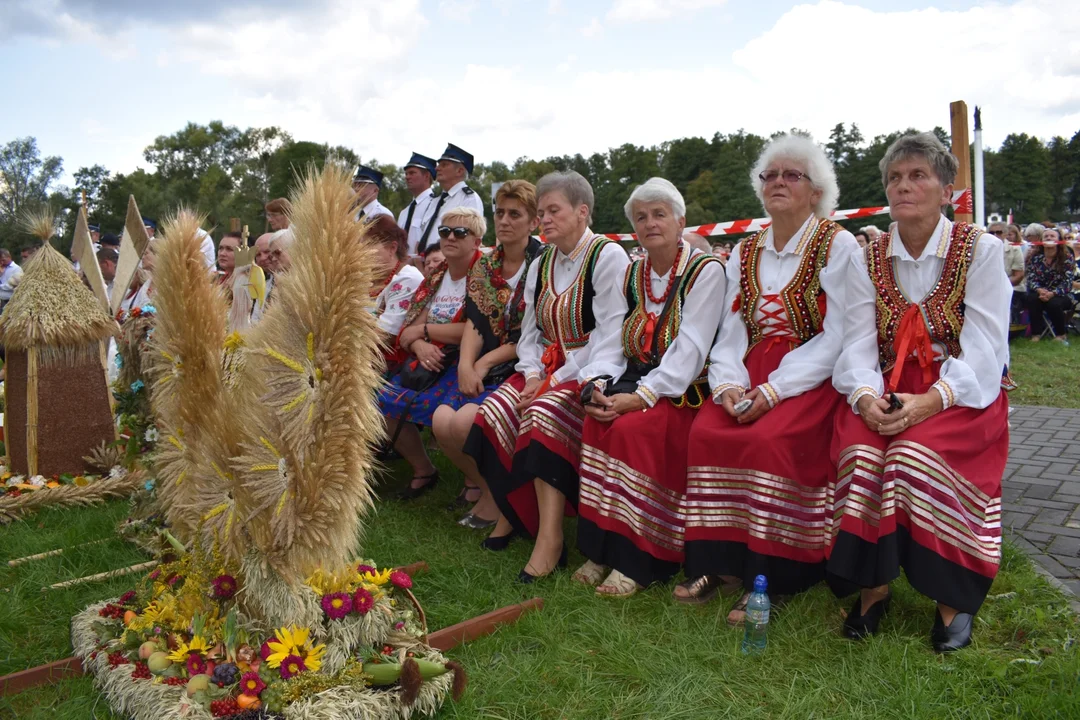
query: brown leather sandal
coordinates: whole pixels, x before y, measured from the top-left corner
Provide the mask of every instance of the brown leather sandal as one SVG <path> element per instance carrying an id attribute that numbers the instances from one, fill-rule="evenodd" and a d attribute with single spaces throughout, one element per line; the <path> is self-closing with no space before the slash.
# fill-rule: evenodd
<path id="1" fill-rule="evenodd" d="M 698 605 L 707 603 L 716 597 L 724 583 L 718 575 L 704 575 L 678 584 L 675 588 L 682 588 L 688 592 L 685 596 L 680 595 L 673 591 L 672 595 L 675 600 L 684 604 Z"/>

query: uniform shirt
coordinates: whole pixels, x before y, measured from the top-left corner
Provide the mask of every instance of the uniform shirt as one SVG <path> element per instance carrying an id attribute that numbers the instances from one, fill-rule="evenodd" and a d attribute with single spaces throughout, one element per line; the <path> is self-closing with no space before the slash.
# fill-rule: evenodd
<path id="1" fill-rule="evenodd" d="M 398 226 L 407 232 L 408 244 L 407 252 L 410 257 L 417 255 L 417 249 L 422 232 L 423 222 L 431 207 L 431 203 L 435 201 L 439 194 L 433 190 L 429 189 L 424 191 L 402 210 L 398 217 Z M 408 217 L 410 208 L 414 203 L 416 207 L 413 215 L 410 226 L 406 228 L 405 223 Z"/>
<path id="2" fill-rule="evenodd" d="M 678 333 L 661 358 L 659 365 L 638 381 L 638 393 L 649 407 L 653 406 L 658 398 L 680 398 L 702 371 L 720 326 L 723 307 L 717 300 L 725 296 L 726 282 L 724 266 L 717 262 L 707 264 L 697 277 L 681 308 L 681 318 Z M 621 292 L 620 316 L 616 326 L 601 328 L 605 335 L 613 333 L 618 336 L 619 343 L 602 343 L 605 350 L 616 354 L 608 358 L 597 357 L 580 372 L 579 379 L 583 381 L 609 373 L 598 372 L 605 367 L 616 369 L 607 385 L 615 384 L 626 370 L 628 363 L 622 343 L 622 335 L 625 317 L 629 310 L 626 294 Z M 662 297 L 673 280 L 671 271 L 661 276 L 651 269 L 649 279 L 653 296 Z M 666 303 L 655 303 L 646 294 L 643 298 L 646 312 L 657 315 L 658 321 Z M 703 252 L 692 248 L 684 241 L 680 240 L 685 260 L 680 261 L 681 266 Z"/>
<path id="3" fill-rule="evenodd" d="M 941 394 L 945 408 L 956 405 L 978 409 L 986 408 L 997 398 L 1000 391 L 1003 369 L 1008 362 L 1008 341 L 1011 294 L 1011 286 L 1004 271 L 1002 240 L 983 233 L 977 240 L 973 259 L 968 268 L 964 302 L 964 323 L 959 337 L 960 355 L 944 359 L 935 389 Z M 863 395 L 883 396 L 885 386 L 880 367 L 876 308 L 877 294 L 868 274 L 864 253 L 853 253 L 846 269 L 847 304 L 844 331 L 843 350 L 836 364 L 833 382 L 835 388 L 847 397 L 853 411 L 857 411 L 857 401 Z M 898 231 L 891 237 L 888 255 L 893 259 L 896 279 L 909 301 L 921 301 L 937 283 L 952 241 L 953 223 L 942 215 L 931 239 L 918 258 L 913 258 L 903 245 Z M 940 361 L 945 355 L 942 345 L 933 343 L 935 359 Z"/>
<path id="4" fill-rule="evenodd" d="M 614 375 L 618 367 L 602 359 L 616 357 L 621 351 L 621 332 L 603 333 L 600 328 L 621 326 L 626 304 L 622 284 L 626 269 L 630 262 L 628 255 L 617 243 L 609 243 L 600 252 L 595 264 L 592 283 L 595 294 L 592 298 L 592 309 L 595 325 L 585 346 L 566 352 L 566 362 L 553 375 L 552 384 L 579 379 L 579 372 L 591 363 L 590 358 L 599 358 L 592 366 L 598 375 Z M 545 371 L 542 359 L 544 351 L 541 334 L 537 326 L 535 304 L 537 279 L 541 263 L 539 258 L 529 266 L 525 290 L 526 307 L 522 322 L 516 369 L 528 378 L 543 376 Z M 590 254 L 586 251 L 594 235 L 588 227 L 570 254 L 565 254 L 554 245 L 548 252 L 558 253 L 553 264 L 552 281 L 556 293 L 563 293 L 585 269 L 585 261 Z"/>
<path id="5" fill-rule="evenodd" d="M 393 215 L 391 211 L 384 206 L 375 198 L 356 213 L 356 220 L 359 221 L 363 220 L 366 224 L 374 221 L 380 215 L 385 215 L 390 216 L 393 220 Z"/>
<path id="6" fill-rule="evenodd" d="M 412 297 L 424 278 L 420 270 L 411 265 L 405 264 L 398 271 L 378 295 L 373 309 L 378 318 L 377 327 L 395 338 L 401 330 L 406 315 L 410 306 Z"/>
<path id="7" fill-rule="evenodd" d="M 427 238 L 427 248 L 437 245 L 440 239 L 437 233 L 438 228 L 442 223 L 443 216 L 451 209 L 462 207 L 469 207 L 476 210 L 483 216 L 484 208 L 481 198 L 480 198 L 463 180 L 441 194 L 446 196 L 440 207 L 441 196 L 435 196 L 431 201 L 423 222 L 418 240 L 432 226 Z"/>
<path id="8" fill-rule="evenodd" d="M 820 273 L 820 282 L 826 296 L 826 310 L 822 332 L 786 354 L 778 367 L 768 376 L 768 384 L 779 400 L 800 395 L 815 388 L 830 377 L 841 348 L 845 302 L 844 278 L 848 259 L 859 246 L 849 231 L 839 231 L 833 239 L 827 263 Z M 750 342 L 741 308 L 735 311 L 735 301 L 741 290 L 741 241 L 731 253 L 726 268 L 727 281 L 721 330 L 710 354 L 709 382 L 716 402 L 721 403 L 720 390 L 730 387 L 749 389 L 750 377 L 743 361 Z M 764 246 L 758 267 L 758 279 L 761 295 L 752 317 L 762 327 L 791 324 L 785 309 L 767 316 L 761 309 L 766 303 L 764 296 L 780 293 L 793 279 L 802 261 L 802 255 L 818 219 L 811 215 L 780 252 L 776 252 L 772 227 L 760 241 Z M 752 236 L 742 242 L 753 242 Z"/>

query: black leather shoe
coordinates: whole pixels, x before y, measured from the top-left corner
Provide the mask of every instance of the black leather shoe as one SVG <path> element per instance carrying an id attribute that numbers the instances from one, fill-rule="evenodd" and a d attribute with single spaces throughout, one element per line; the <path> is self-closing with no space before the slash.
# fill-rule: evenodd
<path id="1" fill-rule="evenodd" d="M 458 524 L 464 527 L 475 530 L 481 530 L 493 527 L 497 523 L 497 519 L 485 519 L 472 513 L 469 513 L 458 520 Z"/>
<path id="2" fill-rule="evenodd" d="M 891 592 L 883 599 L 876 602 L 863 614 L 861 613 L 862 605 L 861 596 L 856 598 L 855 603 L 843 624 L 843 636 L 852 640 L 860 640 L 877 633 L 881 619 L 887 614 L 891 598 Z"/>
<path id="3" fill-rule="evenodd" d="M 490 536 L 484 539 L 480 544 L 483 549 L 499 552 L 506 550 L 510 544 L 519 534 L 516 530 L 512 530 L 508 534 L 496 537 Z"/>
<path id="4" fill-rule="evenodd" d="M 480 499 L 472 500 L 469 499 L 469 493 L 475 491 L 480 492 L 481 488 L 474 486 L 469 486 L 465 485 L 459 493 L 445 508 L 451 512 L 475 503 Z"/>
<path id="5" fill-rule="evenodd" d="M 435 487 L 439 481 L 439 473 L 436 471 L 430 475 L 419 477 L 415 479 L 427 479 L 426 483 L 418 487 L 408 486 L 398 494 L 398 500 L 413 500 L 418 498 L 427 493 Z"/>
<path id="6" fill-rule="evenodd" d="M 974 615 L 967 613 L 958 612 L 953 619 L 949 626 L 945 626 L 940 611 L 936 609 L 935 620 L 931 633 L 931 640 L 934 651 L 939 653 L 952 652 L 966 647 L 971 644 Z"/>
<path id="7" fill-rule="evenodd" d="M 546 575 L 538 576 L 533 576 L 525 570 L 520 571 L 518 578 L 519 583 L 524 584 L 532 584 L 538 580 L 548 576 L 558 570 L 565 569 L 568 563 L 568 553 L 566 545 L 564 544 L 558 561 L 554 569 Z"/>

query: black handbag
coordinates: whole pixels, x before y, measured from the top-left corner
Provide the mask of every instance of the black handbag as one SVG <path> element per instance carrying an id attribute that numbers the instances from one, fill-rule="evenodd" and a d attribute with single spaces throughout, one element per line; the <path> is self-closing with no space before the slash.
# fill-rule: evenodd
<path id="1" fill-rule="evenodd" d="M 457 364 L 459 355 L 459 346 L 454 345 L 441 348 L 444 353 L 442 370 L 431 370 L 421 366 L 419 360 L 414 357 L 404 363 L 399 374 L 398 383 L 402 388 L 416 392 L 422 392 L 428 389 L 438 382 L 445 374 L 448 368 Z"/>
<path id="2" fill-rule="evenodd" d="M 483 379 L 484 385 L 501 385 L 513 375 L 516 371 L 516 360 L 508 360 L 492 368 Z"/>

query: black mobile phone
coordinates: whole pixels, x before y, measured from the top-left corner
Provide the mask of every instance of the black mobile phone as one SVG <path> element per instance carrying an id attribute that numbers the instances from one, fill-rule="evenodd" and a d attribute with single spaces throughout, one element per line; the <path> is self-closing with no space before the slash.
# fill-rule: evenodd
<path id="1" fill-rule="evenodd" d="M 889 409 L 885 412 L 890 413 L 903 408 L 903 403 L 899 399 L 895 393 L 889 393 Z"/>

